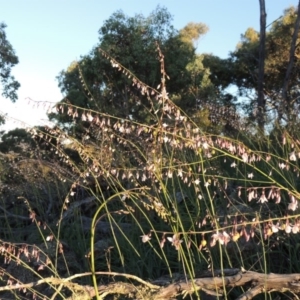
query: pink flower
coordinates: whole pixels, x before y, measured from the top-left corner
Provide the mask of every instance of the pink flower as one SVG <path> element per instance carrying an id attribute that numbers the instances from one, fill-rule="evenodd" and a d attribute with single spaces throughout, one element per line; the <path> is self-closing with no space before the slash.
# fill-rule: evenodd
<path id="1" fill-rule="evenodd" d="M 176 250 L 179 250 L 180 244 L 184 241 L 179 239 L 179 235 L 178 234 L 174 234 L 172 238 L 171 237 L 167 237 L 168 241 L 171 242 L 173 246 L 174 246 Z"/>
<path id="2" fill-rule="evenodd" d="M 298 206 L 298 202 L 293 195 L 290 194 L 290 201 L 291 201 L 289 205 L 288 204 L 288 209 L 294 211 L 296 210 Z"/>
<path id="3" fill-rule="evenodd" d="M 148 242 L 151 238 L 151 232 L 150 234 L 146 234 L 141 236 L 142 238 L 142 242 L 144 243 Z"/>

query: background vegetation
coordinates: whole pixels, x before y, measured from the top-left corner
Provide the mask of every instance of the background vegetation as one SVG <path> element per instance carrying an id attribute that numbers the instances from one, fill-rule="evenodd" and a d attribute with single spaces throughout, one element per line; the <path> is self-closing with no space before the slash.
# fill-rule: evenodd
<path id="1" fill-rule="evenodd" d="M 57 76 L 59 85 L 65 97 L 54 108 L 50 108 L 49 117 L 56 126 L 18 129 L 2 134 L 0 146 L 0 234 L 1 272 L 0 291 L 2 299 L 77 299 L 104 298 L 165 299 L 164 290 L 157 287 L 201 277 L 205 273 L 226 275 L 226 270 L 237 269 L 253 271 L 263 274 L 273 273 L 284 274 L 299 273 L 299 164 L 300 153 L 299 120 L 299 14 L 296 7 L 287 8 L 283 16 L 273 22 L 262 40 L 262 33 L 250 28 L 242 35 L 241 40 L 227 59 L 196 53 L 195 42 L 209 30 L 204 23 L 189 23 L 179 31 L 173 28 L 171 15 L 165 8 L 157 7 L 149 16 L 137 15 L 131 18 L 118 10 L 99 29 L 99 44 Z M 214 298 L 250 299 L 262 292 L 263 298 L 288 297 L 297 299 L 297 289 L 282 287 L 275 290 L 267 287 L 251 295 L 251 285 L 229 288 L 224 280 L 222 287 L 211 285 L 200 292 L 200 287 L 191 281 L 190 290 L 177 289 L 172 297 L 204 298 L 206 294 L 214 294 Z M 11 67 L 18 61 L 1 25 L 0 71 L 5 95 L 15 101 L 18 84 L 10 74 Z M 264 6 L 261 0 L 262 22 L 264 15 Z"/>

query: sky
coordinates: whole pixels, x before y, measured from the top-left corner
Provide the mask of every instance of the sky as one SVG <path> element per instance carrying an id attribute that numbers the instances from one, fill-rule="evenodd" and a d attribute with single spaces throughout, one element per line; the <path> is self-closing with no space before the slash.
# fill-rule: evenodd
<path id="1" fill-rule="evenodd" d="M 46 113 L 49 102 L 54 104 L 63 98 L 56 79 L 60 71 L 67 68 L 72 61 L 80 59 L 81 55 L 87 54 L 98 42 L 98 31 L 104 22 L 117 10 L 122 10 L 127 16 L 133 16 L 140 13 L 147 16 L 159 5 L 167 8 L 173 16 L 173 24 L 176 29 L 180 29 L 190 22 L 203 22 L 209 27 L 209 32 L 198 41 L 197 53 L 210 53 L 226 59 L 230 51 L 234 50 L 240 39 L 241 34 L 245 32 L 247 28 L 252 27 L 259 31 L 259 0 L 149 0 L 145 1 L 137 0 L 111 0 L 107 1 L 91 0 L 0 0 L 0 22 L 4 22 L 7 26 L 6 30 L 7 38 L 12 45 L 19 59 L 19 64 L 12 69 L 12 73 L 21 85 L 18 94 L 19 99 L 14 103 L 0 96 L 0 113 L 6 113 L 8 118 L 5 125 L 0 126 L 0 130 L 8 130 L 13 128 L 48 124 Z M 297 6 L 299 0 L 266 0 L 267 24 L 269 24 L 283 14 L 284 9 L 292 5 Z M 40 103 L 38 107 L 33 101 Z"/>

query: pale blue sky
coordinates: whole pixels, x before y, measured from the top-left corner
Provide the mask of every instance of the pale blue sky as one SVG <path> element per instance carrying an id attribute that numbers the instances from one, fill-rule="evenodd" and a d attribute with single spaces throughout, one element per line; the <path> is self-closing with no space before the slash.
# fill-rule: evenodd
<path id="1" fill-rule="evenodd" d="M 173 23 L 176 29 L 180 29 L 190 22 L 202 22 L 209 26 L 210 31 L 198 42 L 198 53 L 208 52 L 223 57 L 227 57 L 228 53 L 234 50 L 242 34 L 249 26 L 259 30 L 259 0 L 253 0 L 165 0 L 155 1 L 129 0 L 123 1 L 111 0 L 105 1 L 95 0 L 0 0 L 0 22 L 7 23 L 6 34 L 21 62 L 13 70 L 13 74 L 22 85 L 18 93 L 20 99 L 14 104 L 0 97 L 0 111 L 5 112 L 10 116 L 30 124 L 43 125 L 46 118 L 45 111 L 41 107 L 33 109 L 28 104 L 27 97 L 37 101 L 47 101 L 56 102 L 62 99 L 55 77 L 73 61 L 88 53 L 98 42 L 98 31 L 104 21 L 110 17 L 112 13 L 119 9 L 123 10 L 125 14 L 132 16 L 136 13 L 141 13 L 147 16 L 158 4 L 167 8 L 174 18 Z M 283 14 L 284 9 L 292 5 L 296 6 L 299 0 L 266 0 L 267 25 Z M 7 122 L 9 128 L 21 125 Z"/>

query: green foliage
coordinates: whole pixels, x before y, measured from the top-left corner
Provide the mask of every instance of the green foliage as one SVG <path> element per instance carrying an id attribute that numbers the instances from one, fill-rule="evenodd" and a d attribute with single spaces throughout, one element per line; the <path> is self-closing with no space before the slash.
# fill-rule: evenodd
<path id="1" fill-rule="evenodd" d="M 7 39 L 5 31 L 6 26 L 4 23 L 0 23 L 0 77 L 3 90 L 2 91 L 2 95 L 7 98 L 8 98 L 14 102 L 18 99 L 16 92 L 20 85 L 11 74 L 11 68 L 18 63 L 18 59 L 12 46 Z"/>
<path id="2" fill-rule="evenodd" d="M 296 8 L 291 7 L 284 11 L 284 15 L 273 23 L 266 35 L 266 54 L 265 63 L 264 92 L 267 103 L 266 109 L 267 113 L 267 120 L 270 124 L 277 117 L 279 122 L 297 122 L 298 100 L 298 76 L 299 65 L 298 50 L 296 46 L 294 67 L 292 71 L 288 86 L 287 100 L 292 104 L 286 112 L 286 103 L 282 102 L 281 94 L 288 64 L 291 44 L 297 12 Z M 231 53 L 229 58 L 223 59 L 210 55 L 206 55 L 204 59 L 204 65 L 211 70 L 210 78 L 211 82 L 223 90 L 231 85 L 235 85 L 239 91 L 239 96 L 246 100 L 243 106 L 245 112 L 253 121 L 257 120 L 257 99 L 258 77 L 259 45 L 259 33 L 252 28 L 248 28 L 245 33 L 241 35 L 241 40 L 238 44 L 236 50 Z M 296 44 L 300 41 L 298 37 Z"/>
<path id="3" fill-rule="evenodd" d="M 165 8 L 157 7 L 147 18 L 142 15 L 131 17 L 126 16 L 122 11 L 118 11 L 105 21 L 99 32 L 99 44 L 89 54 L 84 56 L 77 62 L 72 63 L 67 71 L 62 71 L 58 78 L 60 87 L 66 98 L 61 102 L 68 102 L 76 106 L 88 108 L 124 118 L 129 118 L 151 122 L 152 116 L 147 112 L 150 106 L 147 95 L 138 95 L 129 78 L 125 74 L 118 71 L 118 67 L 112 68 L 110 62 L 105 59 L 99 51 L 99 47 L 139 78 L 144 84 L 154 87 L 158 86 L 161 80 L 161 73 L 156 44 L 158 43 L 164 56 L 167 79 L 172 78 L 167 82 L 169 97 L 178 100 L 180 94 L 179 106 L 185 109 L 195 111 L 196 95 L 191 92 L 191 84 L 207 96 L 205 90 L 208 83 L 202 88 L 202 79 L 207 82 L 207 77 L 203 66 L 199 66 L 197 72 L 189 70 L 194 61 L 199 60 L 196 56 L 194 44 L 199 37 L 207 32 L 207 27 L 201 23 L 190 23 L 180 31 L 175 30 L 171 24 L 172 18 L 170 14 Z M 58 117 L 61 122 L 71 121 L 66 115 Z M 78 84 L 84 79 L 84 85 Z M 192 100 L 193 104 L 189 104 Z"/>
<path id="4" fill-rule="evenodd" d="M 7 133 L 4 133 L 1 137 L 0 148 L 0 152 L 6 153 L 10 151 L 12 151 L 18 153 L 24 152 L 28 151 L 28 144 L 32 146 L 33 142 L 31 138 L 31 135 L 25 130 L 21 128 L 17 128 L 13 130 L 12 130 Z M 22 147 L 23 144 L 23 149 Z"/>
<path id="5" fill-rule="evenodd" d="M 194 47 L 197 42 L 201 36 L 207 33 L 208 29 L 208 28 L 205 24 L 201 23 L 198 23 L 190 22 L 182 29 L 181 29 L 179 33 L 182 41 L 187 44 L 189 43 L 192 46 L 190 47 Z"/>

